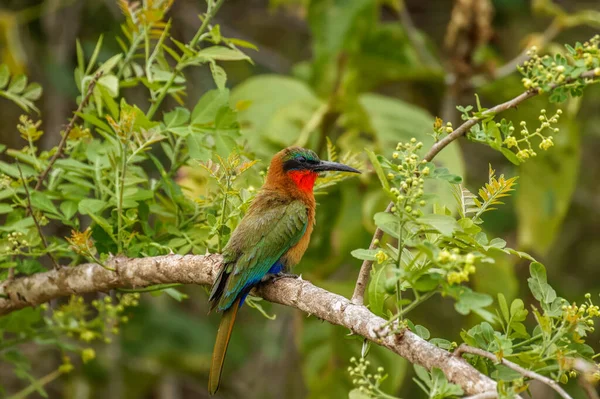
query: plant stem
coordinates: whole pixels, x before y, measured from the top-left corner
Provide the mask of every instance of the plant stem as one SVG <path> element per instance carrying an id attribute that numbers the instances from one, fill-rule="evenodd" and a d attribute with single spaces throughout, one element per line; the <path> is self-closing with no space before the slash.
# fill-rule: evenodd
<path id="1" fill-rule="evenodd" d="M 224 225 L 224 221 L 226 209 L 228 198 L 228 193 L 230 189 L 230 180 L 229 176 L 227 176 L 226 181 L 226 189 L 224 193 L 224 196 L 222 204 L 221 215 L 218 232 L 218 252 L 221 253 L 222 251 L 222 230 Z"/>
<path id="2" fill-rule="evenodd" d="M 9 397 L 8 399 L 23 399 L 36 391 L 40 388 L 58 378 L 63 372 L 59 369 L 56 370 L 37 380 L 33 383 L 27 387 L 15 394 Z"/>
<path id="3" fill-rule="evenodd" d="M 170 284 L 161 284 L 149 286 L 144 288 L 136 289 L 119 288 L 118 291 L 128 293 L 142 293 L 153 292 L 176 287 L 182 286 L 184 284 L 178 283 L 174 283 Z"/>
<path id="4" fill-rule="evenodd" d="M 117 169 L 117 180 L 116 184 L 117 188 L 117 219 L 118 224 L 117 237 L 118 253 L 121 254 L 123 250 L 123 241 L 122 236 L 123 220 L 123 201 L 124 191 L 125 177 L 127 165 L 127 160 L 126 156 L 127 148 L 127 144 L 123 143 L 121 146 L 121 170 Z"/>
<path id="5" fill-rule="evenodd" d="M 543 336 L 544 335 L 540 333 L 526 340 L 521 342 L 514 345 L 513 344 L 513 349 L 519 347 L 526 345 L 533 342 L 537 340 Z"/>
<path id="6" fill-rule="evenodd" d="M 62 155 L 68 138 L 70 133 L 74 127 L 76 122 L 79 118 L 78 114 L 82 112 L 84 108 L 88 103 L 97 82 L 101 77 L 103 73 L 102 71 L 98 71 L 91 80 L 89 84 L 85 95 L 64 131 L 63 137 L 59 143 L 57 150 L 51 158 L 45 170 L 39 176 L 35 189 L 37 192 L 41 187 L 43 182 L 52 168 L 57 159 Z"/>
<path id="7" fill-rule="evenodd" d="M 156 99 L 152 104 L 147 113 L 147 118 L 152 119 L 173 84 L 177 74 L 183 70 L 185 63 L 189 59 L 188 55 L 184 54 L 179 61 L 169 79 L 166 83 L 160 90 Z M 189 47 L 194 48 L 200 40 L 202 35 L 207 28 L 210 22 L 214 17 L 216 13 L 224 2 L 224 0 L 218 0 L 214 3 L 210 0 L 209 0 L 207 12 L 201 25 L 194 37 L 189 44 Z"/>

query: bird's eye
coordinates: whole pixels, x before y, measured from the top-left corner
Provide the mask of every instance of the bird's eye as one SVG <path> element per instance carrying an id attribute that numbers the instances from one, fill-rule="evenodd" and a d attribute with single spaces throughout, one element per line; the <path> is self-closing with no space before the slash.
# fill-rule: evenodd
<path id="1" fill-rule="evenodd" d="M 297 161 L 302 163 L 306 162 L 306 158 L 304 156 L 300 156 L 296 158 Z"/>

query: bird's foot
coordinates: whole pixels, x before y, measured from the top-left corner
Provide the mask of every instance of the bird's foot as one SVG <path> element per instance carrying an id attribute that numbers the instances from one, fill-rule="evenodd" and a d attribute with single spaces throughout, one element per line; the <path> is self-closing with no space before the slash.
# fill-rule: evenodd
<path id="1" fill-rule="evenodd" d="M 296 279 L 300 277 L 296 274 L 283 272 L 279 272 L 279 273 L 273 275 L 271 282 L 274 282 L 281 279 L 286 278 L 291 278 Z"/>

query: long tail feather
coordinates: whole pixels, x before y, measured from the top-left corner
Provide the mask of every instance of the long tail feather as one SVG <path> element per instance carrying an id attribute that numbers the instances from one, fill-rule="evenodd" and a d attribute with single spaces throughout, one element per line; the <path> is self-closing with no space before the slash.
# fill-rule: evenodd
<path id="1" fill-rule="evenodd" d="M 241 298 L 238 298 L 231 307 L 225 311 L 224 311 L 219 325 L 212 356 L 209 377 L 208 389 L 210 394 L 212 395 L 216 393 L 219 387 L 222 370 L 227 349 L 239 307 Z"/>

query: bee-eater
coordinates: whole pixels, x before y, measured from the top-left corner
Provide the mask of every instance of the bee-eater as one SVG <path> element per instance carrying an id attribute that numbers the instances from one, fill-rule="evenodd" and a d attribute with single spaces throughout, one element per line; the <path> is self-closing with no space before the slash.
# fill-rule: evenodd
<path id="1" fill-rule="evenodd" d="M 277 153 L 272 159 L 264 185 L 253 201 L 243 219 L 233 232 L 229 241 L 223 251 L 223 265 L 212 287 L 210 295 L 210 310 L 216 309 L 223 313 L 218 330 L 213 352 L 209 376 L 209 391 L 212 395 L 218 390 L 224 359 L 238 310 L 253 287 L 273 276 L 284 274 L 300 261 L 308 246 L 315 221 L 315 210 L 316 204 L 313 193 L 314 184 L 320 172 L 337 171 L 360 173 L 360 171 L 343 164 L 321 160 L 313 151 L 298 147 L 289 147 Z"/>

